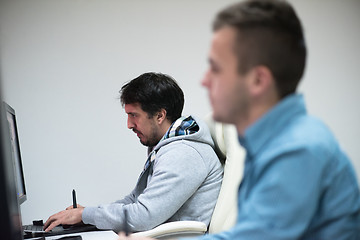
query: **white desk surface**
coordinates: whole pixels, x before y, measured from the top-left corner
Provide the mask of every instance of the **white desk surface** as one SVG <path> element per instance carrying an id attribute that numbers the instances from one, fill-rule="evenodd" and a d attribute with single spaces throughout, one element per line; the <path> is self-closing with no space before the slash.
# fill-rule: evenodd
<path id="1" fill-rule="evenodd" d="M 115 232 L 111 231 L 89 231 L 91 232 L 86 232 L 67 234 L 54 236 L 50 236 L 45 238 L 47 240 L 56 240 L 63 237 L 68 236 L 79 236 L 79 234 L 82 238 L 82 240 L 117 240 L 118 238 L 118 236 Z M 39 239 L 37 238 L 32 238 L 35 239 Z"/>

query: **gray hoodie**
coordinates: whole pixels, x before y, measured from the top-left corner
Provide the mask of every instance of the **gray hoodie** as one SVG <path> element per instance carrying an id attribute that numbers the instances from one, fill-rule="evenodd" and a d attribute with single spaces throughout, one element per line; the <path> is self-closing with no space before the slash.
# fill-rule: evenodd
<path id="1" fill-rule="evenodd" d="M 111 229 L 115 231 L 120 231 L 123 227 L 124 216 L 123 213 L 126 208 L 128 212 L 128 223 L 132 232 L 143 231 L 151 229 L 165 222 L 184 220 L 190 220 L 201 221 L 208 225 L 212 215 L 220 189 L 223 173 L 223 169 L 213 149 L 213 142 L 206 124 L 197 118 L 193 117 L 200 128 L 198 131 L 189 135 L 176 136 L 168 138 L 159 142 L 154 148 L 150 154 L 155 153 L 155 157 L 148 176 L 140 177 L 138 182 L 133 191 L 122 199 L 110 204 L 102 205 L 95 207 L 86 207 L 83 212 L 82 217 L 82 221 L 87 224 L 92 224 L 101 229 Z"/>

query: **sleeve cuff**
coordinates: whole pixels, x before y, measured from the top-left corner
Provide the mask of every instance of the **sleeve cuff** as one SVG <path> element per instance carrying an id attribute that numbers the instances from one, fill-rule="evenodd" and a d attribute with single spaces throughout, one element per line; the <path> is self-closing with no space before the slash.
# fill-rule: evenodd
<path id="1" fill-rule="evenodd" d="M 82 219 L 83 223 L 88 224 L 96 225 L 94 219 L 95 219 L 94 215 L 95 217 L 95 212 L 97 208 L 98 207 L 85 207 L 82 214 Z"/>

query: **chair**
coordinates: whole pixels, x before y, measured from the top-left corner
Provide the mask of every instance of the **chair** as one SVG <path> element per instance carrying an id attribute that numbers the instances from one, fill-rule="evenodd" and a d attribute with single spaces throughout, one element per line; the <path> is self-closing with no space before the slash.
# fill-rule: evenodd
<path id="1" fill-rule="evenodd" d="M 202 235 L 208 231 L 210 233 L 216 233 L 227 230 L 235 224 L 237 216 L 237 198 L 238 188 L 243 175 L 243 169 L 245 156 L 245 152 L 238 142 L 236 128 L 232 125 L 219 123 L 212 120 L 211 116 L 207 116 L 205 120 L 209 128 L 215 144 L 215 150 L 224 166 L 224 174 L 222 184 L 217 202 L 208 229 L 205 223 L 194 221 L 181 221 L 165 223 L 158 226 L 151 230 L 134 233 L 132 234 L 136 236 L 144 236 L 159 239 L 171 239 L 179 237 L 188 237 Z"/>

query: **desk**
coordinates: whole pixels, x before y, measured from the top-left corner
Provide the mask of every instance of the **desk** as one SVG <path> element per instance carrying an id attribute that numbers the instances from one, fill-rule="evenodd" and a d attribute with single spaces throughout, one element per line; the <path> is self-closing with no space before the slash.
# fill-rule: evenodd
<path id="1" fill-rule="evenodd" d="M 91 232 L 86 232 L 67 234 L 54 236 L 50 236 L 45 238 L 47 240 L 56 240 L 62 237 L 67 236 L 79 236 L 79 234 L 82 238 L 82 240 L 116 240 L 118 239 L 118 235 L 115 232 L 111 231 L 89 231 Z M 36 238 L 30 238 L 34 240 L 39 239 L 38 237 Z"/>

